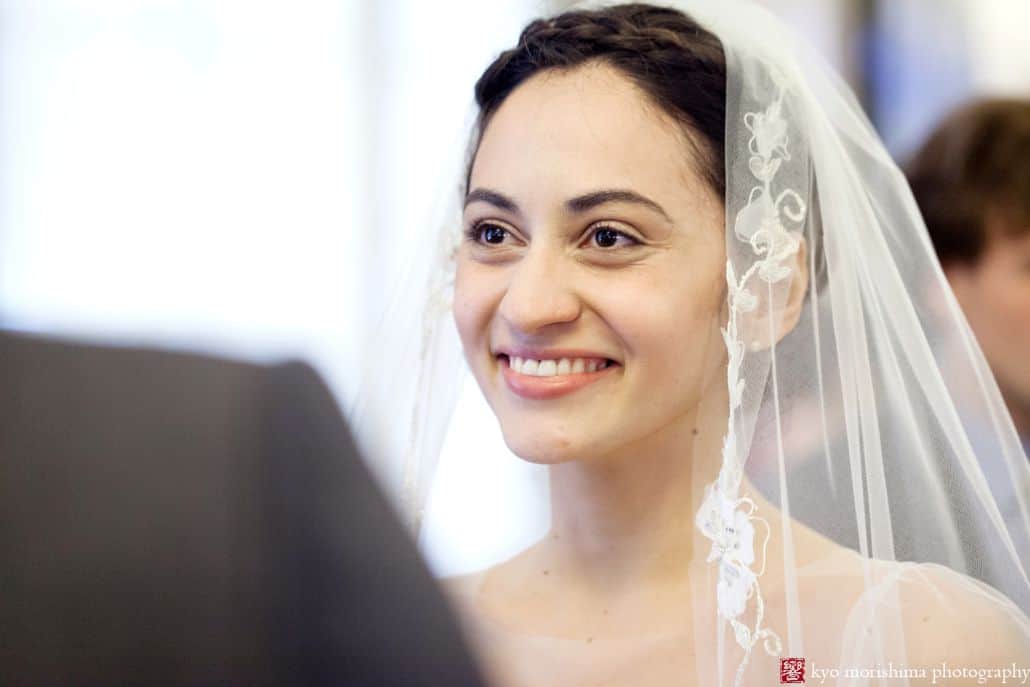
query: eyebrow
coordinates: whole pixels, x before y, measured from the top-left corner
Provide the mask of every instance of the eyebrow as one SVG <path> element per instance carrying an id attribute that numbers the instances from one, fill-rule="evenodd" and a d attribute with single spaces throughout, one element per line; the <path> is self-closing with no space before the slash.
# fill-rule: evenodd
<path id="1" fill-rule="evenodd" d="M 658 213 L 667 221 L 672 222 L 667 212 L 656 202 L 634 191 L 625 189 L 604 189 L 577 196 L 566 201 L 564 206 L 569 213 L 578 214 L 608 203 L 629 203 L 641 205 Z M 475 188 L 465 196 L 464 207 L 473 202 L 480 201 L 493 205 L 499 209 L 517 214 L 521 214 L 519 207 L 512 199 L 499 192 L 482 188 Z"/>

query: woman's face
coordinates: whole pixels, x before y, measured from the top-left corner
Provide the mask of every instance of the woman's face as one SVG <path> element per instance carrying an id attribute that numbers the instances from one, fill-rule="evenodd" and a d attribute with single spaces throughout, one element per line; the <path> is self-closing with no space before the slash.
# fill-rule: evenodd
<path id="1" fill-rule="evenodd" d="M 682 431 L 709 382 L 724 374 L 725 354 L 719 329 L 725 286 L 724 222 L 721 202 L 693 169 L 690 149 L 679 126 L 649 103 L 632 83 L 609 67 L 594 64 L 571 71 L 539 73 L 516 89 L 496 112 L 484 134 L 473 165 L 464 215 L 466 235 L 458 256 L 454 314 L 469 366 L 501 425 L 508 447 L 525 459 L 546 464 L 575 459 L 604 459 L 624 453 L 660 432 Z"/>

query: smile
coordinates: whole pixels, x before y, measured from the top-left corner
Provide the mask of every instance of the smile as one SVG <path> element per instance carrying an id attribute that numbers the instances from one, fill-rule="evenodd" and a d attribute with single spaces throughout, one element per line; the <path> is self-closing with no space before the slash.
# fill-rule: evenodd
<path id="1" fill-rule="evenodd" d="M 586 358 L 567 358 L 538 360 L 511 356 L 507 358 L 509 366 L 518 373 L 531 376 L 546 377 L 574 374 L 591 373 L 609 366 L 612 362 L 606 359 Z"/>
<path id="2" fill-rule="evenodd" d="M 538 360 L 505 355 L 498 356 L 505 381 L 510 390 L 520 397 L 537 400 L 554 398 L 576 391 L 605 377 L 619 365 L 610 360 L 598 358 L 567 358 Z"/>

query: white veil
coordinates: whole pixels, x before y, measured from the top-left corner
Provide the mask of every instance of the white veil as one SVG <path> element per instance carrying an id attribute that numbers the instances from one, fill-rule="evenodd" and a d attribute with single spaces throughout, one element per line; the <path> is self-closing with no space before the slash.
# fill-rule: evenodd
<path id="1" fill-rule="evenodd" d="M 721 39 L 727 62 L 726 145 L 726 220 L 727 282 L 725 435 L 693 449 L 722 452 L 719 475 L 699 475 L 709 486 L 703 500 L 683 504 L 694 520 L 698 557 L 683 573 L 691 591 L 682 637 L 619 633 L 590 642 L 469 621 L 470 632 L 503 684 L 547 684 L 773 684 L 799 665 L 784 658 L 805 658 L 808 684 L 968 684 L 1023 680 L 1030 671 L 1030 467 L 992 376 L 948 286 L 906 183 L 843 81 L 783 24 L 758 6 L 722 0 L 687 0 L 660 4 L 680 9 Z M 365 444 L 397 461 L 385 474 L 416 533 L 443 468 L 438 462 L 446 436 L 460 436 L 464 427 L 448 425 L 463 384 L 464 361 L 449 309 L 464 187 L 464 159 L 455 161 L 442 218 L 417 239 L 426 245 L 385 317 L 376 362 L 354 418 Z M 801 247 L 808 263 L 807 294 L 793 330 L 776 341 L 787 295 L 799 275 L 791 267 Z M 547 495 L 509 514 L 512 519 L 546 523 Z M 811 541 L 839 544 L 835 553 L 811 555 Z M 479 514 L 458 511 L 452 537 Z M 461 592 L 473 606 L 482 574 Z M 539 484 L 546 484 L 547 467 L 533 466 Z M 483 454 L 476 462 L 518 460 Z M 512 551 L 491 540 L 490 551 Z M 1005 468 L 983 470 L 988 461 Z"/>

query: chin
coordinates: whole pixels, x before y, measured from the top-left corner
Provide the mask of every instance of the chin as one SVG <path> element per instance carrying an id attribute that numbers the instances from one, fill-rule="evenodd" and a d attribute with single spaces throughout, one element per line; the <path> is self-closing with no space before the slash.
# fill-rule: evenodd
<path id="1" fill-rule="evenodd" d="M 586 437 L 560 433 L 532 427 L 520 427 L 516 430 L 505 430 L 502 425 L 502 433 L 507 447 L 518 457 L 527 462 L 540 465 L 554 465 L 592 459 L 607 454 L 613 450 L 613 436 L 604 437 L 592 436 Z"/>
<path id="2" fill-rule="evenodd" d="M 574 461 L 583 457 L 585 448 L 566 436 L 549 436 L 539 433 L 521 430 L 517 432 L 504 432 L 504 439 L 507 446 L 516 456 L 530 463 L 545 465 L 554 465 Z"/>

